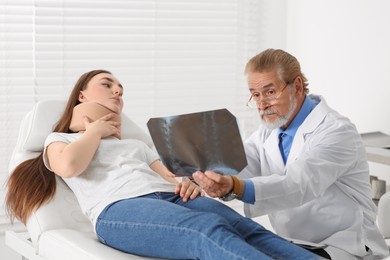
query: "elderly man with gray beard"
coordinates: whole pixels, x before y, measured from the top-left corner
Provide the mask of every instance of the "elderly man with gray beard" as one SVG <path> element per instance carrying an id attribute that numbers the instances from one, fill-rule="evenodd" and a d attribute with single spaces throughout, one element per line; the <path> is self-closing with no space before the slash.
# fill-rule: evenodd
<path id="1" fill-rule="evenodd" d="M 326 259 L 354 259 L 388 255 L 388 248 L 376 225 L 376 205 L 372 202 L 369 178 L 369 169 L 364 146 L 354 124 L 348 119 L 329 107 L 323 97 L 309 94 L 308 82 L 301 70 L 298 60 L 290 54 L 282 50 L 268 49 L 250 59 L 245 68 L 250 94 L 248 105 L 258 110 L 261 118 L 261 126 L 244 143 L 248 165 L 238 176 L 225 175 L 210 171 L 193 173 L 193 179 L 211 196 L 226 200 L 238 199 L 244 201 L 244 212 L 249 218 L 267 214 L 276 233 L 293 241 L 301 241 L 304 246 L 310 244 L 309 249 Z"/>

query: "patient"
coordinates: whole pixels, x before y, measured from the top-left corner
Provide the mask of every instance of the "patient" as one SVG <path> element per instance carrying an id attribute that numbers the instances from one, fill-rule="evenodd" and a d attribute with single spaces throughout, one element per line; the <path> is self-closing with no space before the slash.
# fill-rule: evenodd
<path id="1" fill-rule="evenodd" d="M 46 139 L 44 152 L 36 158 L 24 162 L 17 167 L 9 178 L 6 200 L 7 209 L 12 219 L 17 218 L 25 224 L 32 213 L 55 195 L 55 174 L 61 177 L 74 192 L 84 213 L 94 226 L 98 240 L 111 247 L 130 253 L 145 256 L 179 259 L 317 259 L 318 257 L 265 229 L 257 223 L 244 217 L 215 199 L 204 197 L 200 188 L 190 181 L 178 182 L 173 173 L 169 172 L 159 160 L 158 155 L 143 142 L 131 139 L 121 139 L 121 128 L 120 117 L 123 106 L 123 87 L 109 71 L 95 70 L 82 75 L 74 87 L 65 110 L 54 130 Z"/>

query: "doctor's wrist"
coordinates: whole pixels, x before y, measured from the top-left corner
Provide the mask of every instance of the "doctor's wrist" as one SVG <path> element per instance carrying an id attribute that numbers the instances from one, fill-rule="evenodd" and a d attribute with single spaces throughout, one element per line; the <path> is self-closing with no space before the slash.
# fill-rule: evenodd
<path id="1" fill-rule="evenodd" d="M 234 192 L 237 196 L 236 198 L 241 200 L 245 191 L 245 183 L 244 181 L 239 179 L 235 176 L 232 176 L 233 182 L 233 194 Z"/>
<path id="2" fill-rule="evenodd" d="M 233 184 L 232 188 L 231 189 L 228 193 L 221 197 L 222 200 L 225 201 L 229 201 L 235 199 L 239 199 L 241 200 L 245 191 L 245 183 L 244 181 L 239 179 L 235 176 L 229 176 L 232 178 Z"/>

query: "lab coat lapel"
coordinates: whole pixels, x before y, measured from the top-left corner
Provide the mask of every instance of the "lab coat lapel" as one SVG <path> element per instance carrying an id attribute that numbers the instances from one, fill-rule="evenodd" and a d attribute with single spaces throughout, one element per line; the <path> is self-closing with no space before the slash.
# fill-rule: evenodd
<path id="1" fill-rule="evenodd" d="M 304 134 L 300 131 L 298 130 L 294 137 L 293 141 L 288 158 L 287 159 L 286 165 L 288 165 L 290 163 L 295 161 L 301 152 L 304 146 L 305 139 L 304 138 Z"/>
<path id="2" fill-rule="evenodd" d="M 280 171 L 284 171 L 284 164 L 279 148 L 278 143 L 279 145 L 278 130 L 274 129 L 264 142 L 264 149 L 267 155 L 268 159 L 272 161 L 277 167 Z"/>
<path id="3" fill-rule="evenodd" d="M 289 156 L 287 160 L 286 165 L 295 161 L 300 155 L 305 144 L 306 135 L 312 133 L 320 124 L 323 120 L 326 115 L 329 111 L 329 108 L 326 103 L 324 99 L 319 95 L 320 102 L 307 117 L 300 127 L 298 129 L 296 133 L 291 147 Z"/>

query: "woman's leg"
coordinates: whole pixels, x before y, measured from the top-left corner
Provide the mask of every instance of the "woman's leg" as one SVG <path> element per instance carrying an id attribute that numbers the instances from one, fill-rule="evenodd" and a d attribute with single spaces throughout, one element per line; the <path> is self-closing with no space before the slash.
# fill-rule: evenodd
<path id="1" fill-rule="evenodd" d="M 246 243 L 225 219 L 216 214 L 209 212 L 203 212 L 189 209 L 161 199 L 142 197 L 133 199 L 124 200 L 111 204 L 99 216 L 96 226 L 96 231 L 100 241 L 110 246 L 126 252 L 146 256 L 179 259 L 200 259 L 204 260 L 229 259 L 272 259 Z"/>
<path id="2" fill-rule="evenodd" d="M 259 224 L 248 218 L 242 216 L 231 208 L 216 200 L 204 197 L 199 197 L 194 200 L 190 200 L 184 203 L 181 199 L 177 199 L 175 203 L 191 209 L 195 209 L 201 211 L 206 211 L 216 213 L 225 218 L 240 235 L 245 240 L 250 244 L 269 256 L 274 259 L 318 259 L 318 256 L 276 235 Z"/>

